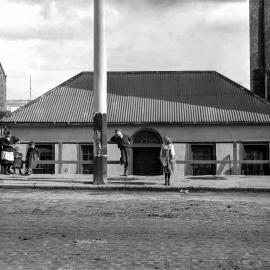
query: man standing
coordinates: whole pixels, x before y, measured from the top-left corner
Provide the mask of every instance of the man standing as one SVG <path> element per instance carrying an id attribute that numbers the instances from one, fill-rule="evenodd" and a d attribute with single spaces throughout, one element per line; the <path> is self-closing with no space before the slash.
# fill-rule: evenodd
<path id="1" fill-rule="evenodd" d="M 117 144 L 119 149 L 120 149 L 121 154 L 120 163 L 122 165 L 124 165 L 124 176 L 128 176 L 128 170 L 130 163 L 130 145 L 131 139 L 128 135 L 121 133 L 123 132 L 119 129 L 118 129 L 116 130 L 115 131 L 115 135 L 111 138 L 111 142 L 115 143 Z"/>

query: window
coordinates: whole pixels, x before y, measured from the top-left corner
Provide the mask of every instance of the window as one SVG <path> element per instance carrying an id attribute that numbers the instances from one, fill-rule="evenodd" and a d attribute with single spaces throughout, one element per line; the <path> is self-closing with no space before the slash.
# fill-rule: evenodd
<path id="1" fill-rule="evenodd" d="M 49 161 L 51 160 L 55 160 L 54 147 L 54 145 L 52 144 L 40 144 L 36 143 L 36 147 L 39 149 L 40 153 L 40 160 L 45 160 Z M 54 174 L 55 172 L 55 164 L 38 164 L 37 168 L 32 171 L 36 174 Z"/>
<path id="2" fill-rule="evenodd" d="M 93 161 L 93 145 L 89 144 L 83 144 L 81 145 L 80 146 L 80 159 L 84 161 Z M 82 174 L 93 174 L 93 165 L 91 164 L 82 164 L 82 166 L 81 170 Z"/>
<path id="3" fill-rule="evenodd" d="M 269 148 L 267 144 L 245 144 L 247 145 L 243 145 L 243 160 L 268 160 L 269 158 Z M 247 175 L 268 175 L 269 173 L 269 164 L 242 164 L 242 174 Z"/>
<path id="4" fill-rule="evenodd" d="M 191 150 L 192 160 L 215 160 L 215 147 L 214 145 L 206 144 L 208 145 L 193 144 L 195 145 L 191 145 Z M 216 173 L 216 164 L 192 164 L 191 167 L 192 171 L 192 175 L 196 176 L 197 175 L 215 175 Z"/>

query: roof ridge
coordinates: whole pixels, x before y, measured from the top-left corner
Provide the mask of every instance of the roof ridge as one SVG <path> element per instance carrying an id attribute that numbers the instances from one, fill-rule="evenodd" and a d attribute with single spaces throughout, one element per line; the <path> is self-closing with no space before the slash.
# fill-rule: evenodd
<path id="1" fill-rule="evenodd" d="M 1 63 L 0 61 L 0 71 L 1 69 L 3 73 L 7 78 L 7 76 Z"/>
<path id="2" fill-rule="evenodd" d="M 55 88 L 63 87 L 69 83 L 75 80 L 79 77 L 85 74 L 87 74 L 87 72 L 85 71 L 81 71 L 83 72 L 80 72 L 67 80 L 56 86 Z"/>
<path id="3" fill-rule="evenodd" d="M 264 103 L 268 105 L 270 105 L 270 102 L 264 99 L 255 93 L 245 87 L 234 81 L 222 74 L 216 71 L 215 72 L 216 74 L 223 79 L 236 86 L 239 90 L 244 92 L 252 97 L 253 97 Z"/>
<path id="4" fill-rule="evenodd" d="M 145 71 L 136 70 L 134 71 L 122 71 L 114 70 L 112 71 L 107 71 L 108 74 L 179 74 L 184 73 L 182 74 L 189 73 L 214 73 L 217 71 L 213 70 L 163 70 L 149 71 L 151 70 Z M 91 71 L 83 71 L 77 75 L 88 74 L 92 74 L 95 72 Z M 73 79 L 72 77 L 70 80 Z M 75 77 L 78 75 L 74 76 Z"/>

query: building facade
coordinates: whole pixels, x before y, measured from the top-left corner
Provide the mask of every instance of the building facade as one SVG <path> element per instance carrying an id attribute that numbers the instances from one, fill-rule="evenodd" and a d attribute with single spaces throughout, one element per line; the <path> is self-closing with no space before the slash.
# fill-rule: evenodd
<path id="1" fill-rule="evenodd" d="M 2 66 L 0 62 L 0 119 L 6 112 L 6 75 Z"/>
<path id="2" fill-rule="evenodd" d="M 30 102 L 30 100 L 21 100 L 17 99 L 19 100 L 7 100 L 6 103 L 6 109 L 8 112 L 12 112 L 20 108 Z"/>
<path id="3" fill-rule="evenodd" d="M 108 72 L 108 176 L 123 174 L 120 164 L 120 153 L 116 145 L 109 142 L 116 128 L 120 128 L 132 138 L 131 148 L 132 156 L 130 174 L 139 175 L 157 175 L 162 173 L 162 168 L 159 159 L 159 153 L 163 135 L 168 135 L 172 137 L 176 148 L 176 176 L 191 175 L 224 175 L 237 174 L 260 175 L 269 174 L 270 112 L 270 104 L 253 93 L 216 72 L 195 72 Z M 21 139 L 21 150 L 25 156 L 28 141 L 35 141 L 41 152 L 41 161 L 35 173 L 72 174 L 82 173 L 87 174 L 92 173 L 93 151 L 93 133 L 92 126 L 93 104 L 93 72 L 82 72 L 11 114 L 3 120 L 3 124 Z"/>
<path id="4" fill-rule="evenodd" d="M 251 85 L 251 90 L 263 98 L 270 100 L 270 1 L 266 0 L 250 0 L 250 63 Z"/>

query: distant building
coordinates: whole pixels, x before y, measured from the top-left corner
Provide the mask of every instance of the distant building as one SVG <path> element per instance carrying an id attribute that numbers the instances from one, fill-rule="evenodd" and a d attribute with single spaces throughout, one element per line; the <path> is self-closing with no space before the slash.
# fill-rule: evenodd
<path id="1" fill-rule="evenodd" d="M 132 138 L 132 157 L 130 174 L 139 175 L 157 175 L 162 173 L 162 168 L 159 159 L 159 153 L 163 135 L 170 135 L 175 143 L 176 155 L 176 175 L 208 175 L 239 174 L 260 175 L 269 174 L 270 114 L 270 103 L 236 83 L 216 72 L 208 71 L 176 72 L 156 72 L 108 72 L 108 142 L 116 128 L 120 128 Z M 4 118 L 3 122 L 22 141 L 21 148 L 25 156 L 27 144 L 31 140 L 35 141 L 41 152 L 41 160 L 36 173 L 86 173 L 92 173 L 93 153 L 93 132 L 92 127 L 93 105 L 93 72 L 82 72 Z M 119 162 L 120 154 L 116 145 L 108 143 L 108 175 L 123 174 Z"/>
<path id="2" fill-rule="evenodd" d="M 6 77 L 7 77 L 1 64 L 0 62 L 0 119 L 6 112 Z"/>
<path id="3" fill-rule="evenodd" d="M 251 90 L 263 98 L 270 100 L 270 0 L 250 0 L 250 63 L 251 85 Z"/>
<path id="4" fill-rule="evenodd" d="M 12 112 L 27 104 L 30 101 L 28 100 L 7 100 L 7 92 L 6 79 L 7 77 L 1 64 L 0 62 L 0 118 L 1 118 L 5 115 L 10 112 Z"/>
<path id="5" fill-rule="evenodd" d="M 7 100 L 6 103 L 6 108 L 8 112 L 12 112 L 20 108 L 30 102 L 30 100 Z"/>

